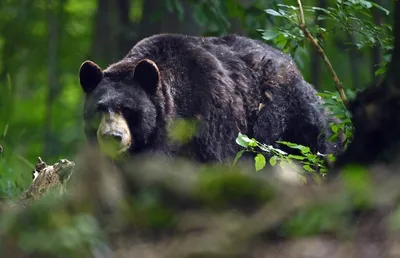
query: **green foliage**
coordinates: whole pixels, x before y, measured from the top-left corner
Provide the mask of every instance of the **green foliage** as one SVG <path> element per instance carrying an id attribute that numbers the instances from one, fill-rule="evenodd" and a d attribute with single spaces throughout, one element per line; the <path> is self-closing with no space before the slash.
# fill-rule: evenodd
<path id="1" fill-rule="evenodd" d="M 235 142 L 246 149 L 238 152 L 235 158 L 234 163 L 246 152 L 252 152 L 257 154 L 254 159 L 256 172 L 264 168 L 266 164 L 266 160 L 264 154 L 269 157 L 269 163 L 271 166 L 288 164 L 297 168 L 301 165 L 301 170 L 305 172 L 309 172 L 313 173 L 317 172 L 324 176 L 327 172 L 326 161 L 335 162 L 335 155 L 331 154 L 312 153 L 309 147 L 285 141 L 278 141 L 277 144 L 300 151 L 300 155 L 289 154 L 282 150 L 271 145 L 267 145 L 259 142 L 255 139 L 251 139 L 240 132 Z M 350 142 L 351 143 L 354 129 L 352 123 L 350 113 L 344 105 L 337 92 L 323 91 L 325 92 L 317 94 L 324 100 L 324 104 L 328 109 L 333 117 L 338 120 L 329 124 L 332 134 L 328 141 L 337 142 L 339 139 L 343 144 L 345 150 Z M 354 92 L 349 91 L 350 98 L 354 96 Z"/>
<path id="2" fill-rule="evenodd" d="M 322 44 L 324 39 L 331 33 L 339 30 L 355 36 L 357 42 L 355 43 L 358 48 L 371 47 L 378 46 L 385 50 L 391 50 L 393 46 L 393 39 L 391 26 L 387 25 L 381 26 L 376 26 L 372 21 L 371 9 L 375 7 L 389 15 L 389 11 L 382 7 L 371 1 L 360 0 L 344 1 L 339 1 L 332 7 L 323 8 L 314 6 L 302 6 L 305 14 L 311 13 L 316 16 L 316 20 L 324 20 L 328 21 L 331 27 L 327 28 L 322 27 L 317 24 L 306 20 L 308 28 L 313 36 Z M 273 42 L 284 51 L 290 50 L 293 53 L 299 46 L 304 47 L 304 41 L 305 37 L 299 26 L 299 10 L 298 6 L 278 4 L 276 10 L 267 8 L 266 13 L 275 17 L 285 19 L 287 22 L 285 26 L 268 30 L 261 30 L 264 39 Z"/>
<path id="3" fill-rule="evenodd" d="M 345 167 L 341 172 L 341 177 L 343 181 L 346 188 L 346 194 L 348 195 L 348 199 L 352 204 L 352 205 L 358 209 L 366 209 L 370 207 L 371 202 L 371 198 L 373 198 L 372 193 L 368 190 L 373 188 L 371 177 L 368 172 L 364 167 L 357 165 L 351 165 Z"/>
<path id="4" fill-rule="evenodd" d="M 138 193 L 128 204 L 124 206 L 124 215 L 128 218 L 128 222 L 135 226 L 136 229 L 143 228 L 149 228 L 153 230 L 167 229 L 175 226 L 177 219 L 176 215 L 172 208 L 167 205 L 163 201 L 161 196 L 161 192 L 154 188 L 150 187 L 144 191 Z"/>
<path id="5" fill-rule="evenodd" d="M 338 93 L 336 92 L 332 92 L 324 91 L 323 93 L 321 92 L 317 94 L 323 98 L 325 106 L 332 112 L 333 117 L 337 118 L 340 122 L 333 122 L 329 125 L 333 133 L 331 137 L 328 140 L 335 142 L 339 139 L 344 139 L 342 140 L 345 150 L 349 144 L 352 140 L 353 136 L 353 130 L 354 130 L 351 119 L 351 114 L 344 105 Z"/>
<path id="6" fill-rule="evenodd" d="M 199 175 L 196 194 L 203 205 L 208 208 L 210 207 L 216 209 L 223 209 L 229 207 L 244 207 L 258 206 L 270 200 L 274 196 L 274 192 L 271 186 L 266 182 L 237 171 L 229 171 L 223 172 L 227 169 L 223 167 L 217 167 L 204 172 Z"/>
<path id="7" fill-rule="evenodd" d="M 377 4 L 370 1 L 358 0 L 351 1 L 337 1 L 333 7 L 322 8 L 313 6 L 302 6 L 306 14 L 312 14 L 315 18 L 314 22 L 306 19 L 308 29 L 320 45 L 324 46 L 324 40 L 331 34 L 336 31 L 341 31 L 353 36 L 356 42 L 351 42 L 360 50 L 366 48 L 379 47 L 387 52 L 393 49 L 393 39 L 391 26 L 387 25 L 377 26 L 372 20 L 371 8 L 376 8 L 389 16 L 389 11 Z M 273 41 L 275 45 L 285 52 L 289 52 L 294 56 L 299 47 L 304 49 L 305 38 L 304 34 L 299 27 L 300 22 L 299 17 L 299 7 L 290 5 L 278 4 L 276 9 L 266 9 L 265 12 L 269 15 L 286 21 L 283 25 L 267 30 L 260 30 L 262 34 L 263 39 L 267 41 Z M 353 134 L 353 128 L 350 113 L 346 108 L 338 94 L 327 91 L 318 94 L 324 99 L 326 107 L 331 111 L 333 116 L 340 122 L 333 122 L 329 125 L 334 134 L 327 140 L 335 142 L 341 139 L 345 149 L 352 140 Z M 287 155 L 281 153 L 270 147 L 266 148 L 263 144 L 264 151 L 272 155 L 269 163 L 273 166 L 279 161 L 284 161 L 296 160 L 301 163 L 303 170 L 310 172 L 315 172 L 316 167 L 322 174 L 326 173 L 326 168 L 320 160 L 321 153 L 312 154 L 307 147 L 285 142 L 278 142 L 292 148 L 299 149 L 302 155 Z M 255 146 L 261 149 L 260 144 L 254 140 L 250 143 L 243 140 L 239 134 L 238 144 L 253 151 Z M 387 65 L 390 60 L 390 54 L 384 54 L 384 61 L 374 75 L 385 74 Z M 263 168 L 265 164 L 261 154 L 257 154 L 255 161 L 255 166 L 257 171 Z M 323 19 L 326 23 L 326 27 L 320 26 L 316 21 L 322 21 Z M 243 151 L 238 153 L 237 160 L 243 153 Z M 334 160 L 334 158 L 331 154 L 327 159 Z M 348 92 L 352 93 L 349 89 Z"/>
<path id="8" fill-rule="evenodd" d="M 91 214 L 83 213 L 77 213 L 73 216 L 70 215 L 60 198 L 56 198 L 48 196 L 31 205 L 27 210 L 18 210 L 5 212 L 0 218 L 0 224 L 2 239 L 13 238 L 22 253 L 29 254 L 33 256 L 46 254 L 55 257 L 85 257 L 90 249 L 100 244 L 104 241 L 104 235 L 98 224 L 97 220 Z M 10 242 L 1 241 L 0 246 L 0 254 L 3 254 Z"/>
<path id="9" fill-rule="evenodd" d="M 267 14 L 276 17 L 286 19 L 288 23 L 284 23 L 283 26 L 267 30 L 263 29 L 258 29 L 262 34 L 262 38 L 267 41 L 271 41 L 279 48 L 284 52 L 290 52 L 290 54 L 294 55 L 299 46 L 300 47 L 304 48 L 304 35 L 298 26 L 299 23 L 298 18 L 298 8 L 293 6 L 279 4 L 277 5 L 283 8 L 277 10 L 271 9 L 267 9 L 265 10 Z M 325 29 L 319 28 L 323 31 Z"/>
<path id="10" fill-rule="evenodd" d="M 4 153 L 0 161 L 0 198 L 7 197 L 17 194 L 27 187 L 32 177 L 30 173 L 39 155 L 48 162 L 55 161 L 62 157 L 72 159 L 76 151 L 81 145 L 84 139 L 81 106 L 82 97 L 77 78 L 77 70 L 83 58 L 87 55 L 91 42 L 91 26 L 92 16 L 97 6 L 95 1 L 89 1 L 81 2 L 77 0 L 63 1 L 47 1 L 48 5 L 41 1 L 20 1 L 10 0 L 0 4 L 0 79 L 0 143 L 4 148 Z M 53 21 L 58 27 L 59 37 L 56 41 L 57 49 L 56 55 L 57 61 L 55 65 L 57 83 L 52 102 L 46 98 L 50 94 L 49 77 L 49 27 L 52 21 L 47 20 L 50 14 L 56 14 L 57 20 Z"/>
<path id="11" fill-rule="evenodd" d="M 256 172 L 264 168 L 266 164 L 266 157 L 269 157 L 269 165 L 274 166 L 277 164 L 283 168 L 284 166 L 289 165 L 294 167 L 298 171 L 317 173 L 321 175 L 325 175 L 327 171 L 327 168 L 325 164 L 325 160 L 334 161 L 335 157 L 331 154 L 312 153 L 309 147 L 285 141 L 279 141 L 276 143 L 281 145 L 300 152 L 299 155 L 290 154 L 276 147 L 262 143 L 253 138 L 251 139 L 246 135 L 239 133 L 237 138 L 236 143 L 245 148 L 238 152 L 234 161 L 234 165 L 245 152 L 253 153 L 256 155 L 254 159 Z"/>
<path id="12" fill-rule="evenodd" d="M 193 14 L 188 14 L 193 16 L 198 25 L 200 25 L 204 31 L 203 35 L 218 35 L 231 33 L 236 29 L 235 26 L 242 28 L 249 36 L 259 38 L 256 28 L 261 28 L 266 26 L 269 22 L 263 14 L 263 8 L 270 6 L 275 3 L 273 1 L 259 0 L 255 0 L 250 4 L 235 0 L 208 0 L 202 1 L 192 0 L 188 0 L 193 11 Z"/>
<path id="13" fill-rule="evenodd" d="M 372 203 L 375 197 L 372 189 L 374 189 L 371 178 L 366 169 L 360 166 L 352 165 L 344 168 L 341 172 L 341 181 L 343 184 L 340 192 L 334 193 L 335 197 L 328 202 L 317 202 L 312 205 L 305 207 L 284 223 L 282 227 L 282 233 L 288 236 L 300 236 L 311 235 L 321 233 L 331 233 L 339 235 L 348 235 L 351 226 L 353 213 L 355 210 L 359 211 L 367 211 L 372 209 Z M 391 222 L 395 225 L 397 220 L 395 214 L 393 214 Z"/>
<path id="14" fill-rule="evenodd" d="M 184 16 L 184 8 L 182 2 L 179 0 L 166 0 L 166 6 L 168 11 L 171 12 L 176 11 L 178 15 L 180 20 L 183 20 Z"/>
<path id="15" fill-rule="evenodd" d="M 230 26 L 230 24 L 223 8 L 227 8 L 223 1 L 192 1 L 192 5 L 194 10 L 193 14 L 196 21 L 201 27 L 208 28 L 209 34 L 214 34 L 222 32 L 227 32 Z M 234 1 L 229 1 L 232 2 Z"/>
<path id="16" fill-rule="evenodd" d="M 325 203 L 313 205 L 313 206 L 304 208 L 291 218 L 283 224 L 281 230 L 283 235 L 288 236 L 295 236 L 295 237 L 312 235 L 320 233 L 326 233 L 331 232 L 336 233 L 345 230 L 349 222 L 349 218 L 346 214 L 346 207 L 340 203 L 330 202 Z"/>
<path id="17" fill-rule="evenodd" d="M 334 36 L 344 34 L 340 40 L 347 39 L 345 44 L 350 48 L 354 46 L 360 51 L 370 48 L 378 47 L 384 51 L 383 59 L 376 70 L 374 76 L 384 75 L 386 73 L 388 64 L 391 59 L 391 52 L 394 42 L 392 27 L 387 24 L 375 24 L 372 13 L 372 9 L 375 8 L 388 16 L 390 11 L 372 1 L 360 0 L 343 1 L 339 0 L 332 6 L 325 8 L 314 6 L 303 6 L 307 27 L 313 36 L 323 48 L 328 47 L 329 42 Z M 283 51 L 297 57 L 299 52 L 302 56 L 295 60 L 303 67 L 304 52 L 305 46 L 305 36 L 299 27 L 299 10 L 298 6 L 278 4 L 276 9 L 266 9 L 265 11 L 269 16 L 286 21 L 271 29 L 260 29 L 263 39 L 274 44 Z M 324 25 L 320 26 L 322 20 Z"/>

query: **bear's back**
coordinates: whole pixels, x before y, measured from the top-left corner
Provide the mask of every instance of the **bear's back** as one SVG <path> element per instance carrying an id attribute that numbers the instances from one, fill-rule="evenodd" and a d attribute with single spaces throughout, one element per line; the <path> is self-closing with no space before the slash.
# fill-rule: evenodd
<path id="1" fill-rule="evenodd" d="M 258 40 L 235 35 L 230 35 L 218 37 L 202 37 L 173 34 L 159 34 L 144 39 L 137 43 L 121 61 L 134 64 L 143 59 L 150 59 L 155 62 L 159 69 L 163 86 L 171 96 L 178 115 L 183 117 L 196 115 L 210 109 L 230 110 L 232 118 L 251 117 L 256 112 L 268 89 L 276 90 L 280 87 L 283 91 L 294 85 L 292 81 L 301 76 L 291 57 Z M 241 129 L 248 126 L 240 125 Z"/>
<path id="2" fill-rule="evenodd" d="M 190 56 L 194 56 L 200 59 L 203 54 L 212 54 L 224 65 L 229 64 L 230 61 L 242 61 L 246 64 L 250 65 L 248 62 L 251 56 L 254 62 L 262 58 L 271 60 L 275 62 L 285 62 L 289 63 L 293 61 L 291 57 L 272 47 L 259 40 L 252 39 L 236 35 L 230 35 L 218 37 L 205 37 L 191 36 L 176 34 L 159 34 L 144 39 L 138 42 L 125 57 L 132 60 L 137 59 L 149 58 L 160 64 L 170 61 L 171 64 L 177 64 Z"/>
<path id="3" fill-rule="evenodd" d="M 207 76 L 213 73 L 223 74 L 233 79 L 238 87 L 243 88 L 243 83 L 249 83 L 255 85 L 263 82 L 277 71 L 280 71 L 279 77 L 287 81 L 293 79 L 286 77 L 292 75 L 301 76 L 292 58 L 288 55 L 266 44 L 259 40 L 252 39 L 236 35 L 230 35 L 218 37 L 201 37 L 176 34 L 161 34 L 146 38 L 137 43 L 124 58 L 130 60 L 130 62 L 137 62 L 145 58 L 153 60 L 159 67 L 161 72 L 166 80 L 180 80 L 179 76 L 188 75 L 188 72 L 197 72 L 203 76 Z M 267 70 L 272 67 L 275 71 Z"/>
<path id="4" fill-rule="evenodd" d="M 261 95 L 255 86 L 259 84 L 260 78 L 259 74 L 254 68 L 254 58 L 252 53 L 257 53 L 253 50 L 257 47 L 255 41 L 237 36 L 211 37 L 200 37 L 172 34 L 161 34 L 144 39 L 136 44 L 121 62 L 136 63 L 145 58 L 150 59 L 155 62 L 159 69 L 162 83 L 170 90 L 176 105 L 182 115 L 192 115 L 202 105 L 202 101 L 217 97 L 222 101 L 228 101 L 234 97 L 239 106 L 247 105 L 247 98 L 256 98 Z M 261 46 L 258 47 L 260 52 L 264 51 Z M 255 105 L 254 99 L 249 105 Z"/>

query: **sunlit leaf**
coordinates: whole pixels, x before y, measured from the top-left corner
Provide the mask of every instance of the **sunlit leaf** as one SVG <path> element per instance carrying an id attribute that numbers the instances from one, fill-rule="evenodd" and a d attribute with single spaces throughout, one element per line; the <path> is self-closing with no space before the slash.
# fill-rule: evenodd
<path id="1" fill-rule="evenodd" d="M 254 159 L 255 161 L 255 167 L 256 171 L 258 171 L 264 168 L 266 164 L 266 160 L 264 156 L 265 155 L 263 155 L 259 153 L 259 155 L 258 153 Z"/>
<path id="2" fill-rule="evenodd" d="M 271 166 L 275 166 L 277 162 L 277 157 L 276 156 L 272 156 L 269 160 L 269 162 Z"/>
<path id="3" fill-rule="evenodd" d="M 245 151 L 246 150 L 242 150 L 237 153 L 233 162 L 233 166 L 235 166 L 237 162 L 242 156 Z"/>
<path id="4" fill-rule="evenodd" d="M 267 11 L 265 12 L 271 15 L 281 17 L 282 15 L 282 14 L 272 9 L 268 9 L 264 11 Z"/>
<path id="5" fill-rule="evenodd" d="M 279 35 L 279 32 L 278 32 L 274 30 L 266 30 L 264 31 L 263 31 L 262 35 L 263 39 L 268 40 L 266 41 L 271 40 L 275 38 Z"/>
<path id="6" fill-rule="evenodd" d="M 303 167 L 306 171 L 310 172 L 314 172 L 314 169 L 311 168 L 310 165 L 304 165 Z"/>

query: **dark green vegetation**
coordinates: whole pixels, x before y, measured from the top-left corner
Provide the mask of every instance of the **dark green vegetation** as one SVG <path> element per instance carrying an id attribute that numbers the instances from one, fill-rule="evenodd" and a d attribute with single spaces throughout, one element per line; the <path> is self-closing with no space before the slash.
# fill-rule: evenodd
<path id="1" fill-rule="evenodd" d="M 160 257 L 234 257 L 252 252 L 255 258 L 267 253 L 272 257 L 306 257 L 305 249 L 310 256 L 318 253 L 317 257 L 365 257 L 375 251 L 373 257 L 382 257 L 396 250 L 400 223 L 398 203 L 400 181 L 396 174 L 399 149 L 399 39 L 399 24 L 393 29 L 394 21 L 400 21 L 400 2 L 355 0 L 341 1 L 320 0 L 303 2 L 307 28 L 322 46 L 344 88 L 350 103 L 348 111 L 340 99 L 330 72 L 299 28 L 299 12 L 296 1 L 214 1 L 169 0 L 161 1 L 121 0 L 78 1 L 74 0 L 46 1 L 8 0 L 0 2 L 0 146 L 0 195 L 2 199 L 15 198 L 31 183 L 34 164 L 39 155 L 50 165 L 62 157 L 76 162 L 77 166 L 71 179 L 69 196 L 50 195 L 33 204 L 30 208 L 0 213 L 0 257 L 90 257 L 100 253 L 105 257 L 132 257 L 133 252 L 141 257 L 156 254 Z M 82 94 L 78 82 L 78 67 L 86 59 L 96 60 L 103 67 L 117 60 L 135 43 L 144 37 L 161 32 L 177 32 L 196 35 L 219 35 L 225 33 L 237 33 L 262 39 L 292 54 L 307 81 L 314 84 L 333 112 L 343 122 L 332 129 L 339 134 L 344 133 L 349 152 L 341 157 L 327 157 L 338 162 L 343 171 L 329 170 L 321 163 L 323 156 L 295 143 L 283 143 L 299 150 L 302 155 L 287 157 L 277 150 L 239 134 L 237 143 L 251 151 L 259 151 L 255 163 L 248 167 L 200 166 L 177 161 L 172 164 L 161 159 L 137 162 L 120 170 L 82 147 L 84 143 L 82 120 Z M 265 164 L 277 165 L 283 160 L 300 161 L 300 168 L 311 175 L 338 175 L 338 181 L 317 188 L 281 182 Z M 381 161 L 390 162 L 393 166 L 367 166 Z M 264 159 L 265 151 L 277 154 L 269 160 Z"/>

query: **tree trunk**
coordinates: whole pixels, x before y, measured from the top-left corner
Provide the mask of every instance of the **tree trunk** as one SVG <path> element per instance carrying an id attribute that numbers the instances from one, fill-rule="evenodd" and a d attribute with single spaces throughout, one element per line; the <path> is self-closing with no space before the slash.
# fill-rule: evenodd
<path id="1" fill-rule="evenodd" d="M 58 94 L 60 91 L 60 85 L 58 79 L 59 75 L 58 70 L 58 56 L 59 42 L 61 27 L 62 21 L 60 17 L 62 17 L 64 10 L 65 0 L 62 0 L 57 3 L 48 0 L 46 3 L 46 9 L 48 17 L 48 22 L 47 20 L 48 28 L 48 90 L 46 100 L 46 106 L 44 128 L 44 154 L 45 156 L 49 155 L 53 153 L 52 146 L 54 147 L 54 143 L 52 137 L 52 112 L 53 104 L 56 99 Z"/>
<path id="2" fill-rule="evenodd" d="M 371 74 L 374 75 L 377 69 L 377 66 L 380 64 L 382 60 L 381 55 L 382 55 L 381 50 L 379 46 L 375 46 L 372 50 L 372 59 Z M 373 14 L 374 22 L 378 27 L 381 26 L 382 18 L 381 14 L 381 10 L 376 9 L 378 8 L 373 8 L 372 10 Z M 375 76 L 373 77 L 374 79 L 373 84 L 375 85 L 379 84 L 380 80 L 379 81 L 379 76 Z M 382 5 L 381 4 L 382 0 L 375 0 L 376 4 Z"/>
<path id="3" fill-rule="evenodd" d="M 94 60 L 102 66 L 107 66 L 110 62 L 114 62 L 123 57 L 133 45 L 142 39 L 160 33 L 184 33 L 196 35 L 200 33 L 200 29 L 195 22 L 191 15 L 191 7 L 186 1 L 182 1 L 186 20 L 181 22 L 176 12 L 166 12 L 160 17 L 156 18 L 156 11 L 166 10 L 165 1 L 153 0 L 146 0 L 143 4 L 143 18 L 137 23 L 133 23 L 129 17 L 129 11 L 133 2 L 126 0 L 98 0 L 98 4 L 94 27 L 94 35 L 89 59 Z"/>
<path id="4" fill-rule="evenodd" d="M 352 46 L 349 50 L 349 56 L 350 68 L 352 79 L 353 88 L 356 89 L 360 88 L 360 77 L 359 79 L 360 56 L 357 49 L 354 47 L 356 43 L 356 41 L 353 34 L 352 34 L 348 36 L 348 37 L 351 43 L 351 47 Z"/>
<path id="5" fill-rule="evenodd" d="M 318 52 L 313 48 L 312 47 L 311 54 L 311 77 L 311 83 L 317 88 L 321 87 L 320 86 L 321 76 L 321 58 Z M 327 5 L 327 1 L 325 0 L 320 0 L 319 3 L 319 7 L 326 9 Z M 324 24 L 325 24 L 324 20 L 317 20 L 317 18 L 315 22 L 320 26 L 325 28 Z M 322 14 L 321 12 L 317 12 L 317 15 Z"/>
<path id="6" fill-rule="evenodd" d="M 155 13 L 156 10 L 166 10 L 165 1 L 153 0 L 145 0 L 143 8 L 143 13 L 148 14 L 144 16 L 139 25 L 139 32 L 137 40 L 157 34 L 162 33 L 180 33 L 194 35 L 199 35 L 201 31 L 200 27 L 196 23 L 191 14 L 192 8 L 188 1 L 181 1 L 184 9 L 184 21 L 180 21 L 178 15 L 176 11 L 172 12 L 166 12 L 158 19 L 153 19 L 152 17 Z"/>
<path id="7" fill-rule="evenodd" d="M 94 60 L 102 66 L 105 66 L 111 62 L 115 61 L 123 56 L 127 46 L 128 33 L 126 33 L 127 30 L 131 25 L 129 18 L 129 14 L 131 2 L 127 0 L 98 0 L 97 10 L 96 12 L 93 33 L 93 37 L 91 51 L 88 58 Z"/>

